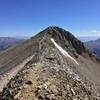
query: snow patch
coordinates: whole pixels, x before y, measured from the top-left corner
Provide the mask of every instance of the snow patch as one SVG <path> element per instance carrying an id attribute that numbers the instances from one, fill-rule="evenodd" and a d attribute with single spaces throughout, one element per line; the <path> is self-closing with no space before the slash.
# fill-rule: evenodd
<path id="1" fill-rule="evenodd" d="M 53 38 L 51 38 L 52 43 L 54 44 L 63 55 L 69 58 L 73 61 L 78 65 L 79 65 L 77 61 L 72 57 L 62 48 L 55 42 Z"/>

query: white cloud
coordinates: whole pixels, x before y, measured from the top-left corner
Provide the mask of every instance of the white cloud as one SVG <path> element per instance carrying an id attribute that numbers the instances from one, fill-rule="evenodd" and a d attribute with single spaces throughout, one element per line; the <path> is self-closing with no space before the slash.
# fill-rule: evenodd
<path id="1" fill-rule="evenodd" d="M 93 30 L 89 32 L 93 33 L 97 33 L 99 31 L 95 30 Z"/>
<path id="2" fill-rule="evenodd" d="M 85 31 L 80 33 L 81 36 L 99 36 L 100 38 L 100 31 L 96 30 L 92 30 L 88 31 Z"/>

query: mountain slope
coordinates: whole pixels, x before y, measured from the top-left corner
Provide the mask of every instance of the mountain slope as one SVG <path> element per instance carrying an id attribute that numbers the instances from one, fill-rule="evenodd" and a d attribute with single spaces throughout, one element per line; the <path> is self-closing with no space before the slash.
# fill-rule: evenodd
<path id="1" fill-rule="evenodd" d="M 8 37 L 0 37 L 0 51 L 3 51 L 7 49 L 12 46 L 16 45 L 24 41 L 24 39 L 20 39 Z"/>
<path id="2" fill-rule="evenodd" d="M 9 55 L 11 54 L 10 59 L 12 59 L 9 67 L 9 63 L 4 64 L 5 60 L 1 58 L 0 63 L 2 65 L 1 70 L 5 68 L 6 69 L 8 70 L 15 67 L 18 63 L 20 63 L 28 57 L 32 56 L 32 59 L 28 61 L 27 62 L 20 70 L 8 83 L 1 93 L 1 100 L 17 100 L 15 99 L 21 100 L 19 99 L 26 100 L 98 100 L 100 99 L 99 95 L 99 91 L 98 91 L 100 83 L 100 70 L 99 66 L 100 62 L 100 59 L 91 53 L 85 48 L 84 44 L 72 35 L 71 33 L 64 30 L 58 27 L 48 27 L 48 28 L 44 30 L 31 39 L 8 51 L 1 55 L 0 56 L 5 57 L 6 55 L 8 56 L 4 59 L 8 59 Z"/>
<path id="3" fill-rule="evenodd" d="M 98 39 L 94 41 L 89 41 L 85 43 L 86 47 L 89 48 L 93 53 L 94 51 L 96 55 L 100 56 L 100 39 Z"/>

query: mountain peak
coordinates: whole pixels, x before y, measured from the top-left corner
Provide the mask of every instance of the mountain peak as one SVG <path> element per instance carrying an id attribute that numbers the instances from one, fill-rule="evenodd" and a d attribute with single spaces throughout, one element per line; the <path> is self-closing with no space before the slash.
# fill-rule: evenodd
<path id="1" fill-rule="evenodd" d="M 57 26 L 51 26 L 47 27 L 47 29 L 59 29 L 61 27 Z"/>
<path id="2" fill-rule="evenodd" d="M 65 30 L 57 26 L 51 26 L 47 27 L 44 31 L 48 31 L 50 34 L 50 32 L 53 33 L 54 32 L 55 33 L 63 31 L 65 31 Z"/>
<path id="3" fill-rule="evenodd" d="M 39 33 L 40 34 L 36 35 L 41 37 L 42 34 L 43 38 L 45 38 L 46 41 L 50 40 L 52 38 L 61 46 L 65 48 L 65 47 L 68 48 L 74 48 L 77 52 L 79 54 L 83 54 L 81 53 L 86 51 L 84 44 L 79 40 L 71 33 L 57 26 L 52 26 L 48 27 Z"/>

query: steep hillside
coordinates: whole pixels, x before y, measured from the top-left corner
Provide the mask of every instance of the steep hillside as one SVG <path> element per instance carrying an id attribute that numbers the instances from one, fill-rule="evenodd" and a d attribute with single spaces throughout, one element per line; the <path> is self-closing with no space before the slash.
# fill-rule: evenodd
<path id="1" fill-rule="evenodd" d="M 9 70 L 14 69 L 16 65 L 20 64 L 21 62 L 26 61 L 23 67 L 18 72 L 8 83 L 0 94 L 0 99 L 3 100 L 100 100 L 99 92 L 100 80 L 100 59 L 85 48 L 84 44 L 76 38 L 69 32 L 62 29 L 63 28 L 55 27 L 48 27 L 48 28 L 44 30 L 35 36 L 21 44 L 4 53 L 0 55 L 1 74 L 3 74 Z M 33 57 L 31 59 L 27 61 L 25 60 L 29 57 Z"/>

